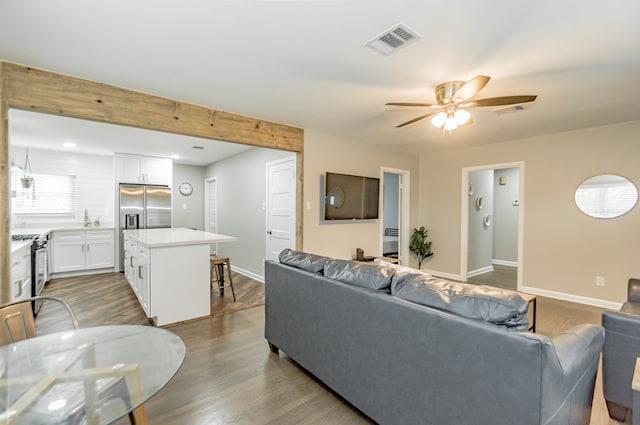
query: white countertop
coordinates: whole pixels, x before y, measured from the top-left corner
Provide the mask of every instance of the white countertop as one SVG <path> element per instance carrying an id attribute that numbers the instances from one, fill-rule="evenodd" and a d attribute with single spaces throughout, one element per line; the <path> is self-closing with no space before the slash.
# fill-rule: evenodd
<path id="1" fill-rule="evenodd" d="M 134 239 L 148 247 L 160 247 L 207 244 L 238 241 L 236 237 L 207 232 L 185 228 L 160 228 L 158 229 L 124 230 L 124 235 Z"/>
<path id="2" fill-rule="evenodd" d="M 30 241 L 12 241 L 11 244 L 11 253 L 17 252 L 19 250 L 25 246 L 28 246 L 32 244 L 32 241 L 28 240 Z"/>
<path id="3" fill-rule="evenodd" d="M 39 234 L 42 238 L 42 236 L 55 231 L 72 231 L 85 230 L 89 231 L 106 230 L 111 230 L 115 229 L 114 224 L 108 224 L 97 226 L 93 226 L 85 227 L 81 224 L 53 224 L 47 225 L 28 226 L 11 229 L 11 235 L 24 234 Z"/>

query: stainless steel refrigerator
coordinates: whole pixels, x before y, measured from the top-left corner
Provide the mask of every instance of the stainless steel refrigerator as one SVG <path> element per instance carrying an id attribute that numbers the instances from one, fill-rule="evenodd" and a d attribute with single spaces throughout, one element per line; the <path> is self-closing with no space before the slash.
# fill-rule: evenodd
<path id="1" fill-rule="evenodd" d="M 119 189 L 119 213 L 120 235 L 119 243 L 120 257 L 120 271 L 124 271 L 124 244 L 123 231 L 134 229 L 168 228 L 171 227 L 171 188 L 164 186 L 129 184 L 120 184 Z"/>

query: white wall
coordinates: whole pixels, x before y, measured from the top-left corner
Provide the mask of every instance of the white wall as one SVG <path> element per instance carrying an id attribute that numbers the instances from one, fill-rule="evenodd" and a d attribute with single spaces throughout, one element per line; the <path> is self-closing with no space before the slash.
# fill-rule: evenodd
<path id="1" fill-rule="evenodd" d="M 383 228 L 397 228 L 399 221 L 399 175 L 391 173 L 384 173 L 383 188 L 383 200 L 384 204 L 383 213 Z"/>
<path id="2" fill-rule="evenodd" d="M 490 145 L 440 152 L 424 152 L 420 158 L 420 222 L 429 223 L 431 239 L 436 253 L 428 265 L 431 270 L 454 274 L 460 274 L 461 190 L 462 168 L 467 167 L 524 161 L 524 170 L 520 176 L 524 184 L 524 192 L 520 194 L 520 208 L 524 208 L 523 267 L 523 286 L 549 293 L 571 296 L 578 300 L 600 300 L 618 302 L 625 300 L 627 280 L 633 276 L 640 276 L 640 236 L 640 207 L 617 219 L 596 219 L 585 216 L 574 204 L 575 189 L 588 177 L 600 174 L 619 174 L 640 186 L 640 144 L 637 140 L 640 129 L 639 121 L 629 123 L 543 136 Z M 595 285 L 595 276 L 605 276 L 605 287 Z"/>
<path id="3" fill-rule="evenodd" d="M 493 170 L 482 170 L 469 173 L 469 183 L 474 187 L 473 194 L 469 197 L 468 210 L 468 275 L 472 276 L 483 272 L 490 271 L 492 266 L 493 246 L 493 226 L 484 226 L 484 217 L 488 215 L 493 218 Z M 481 207 L 478 207 L 477 201 L 482 198 Z"/>
<path id="4" fill-rule="evenodd" d="M 12 227 L 24 227 L 26 219 L 31 226 L 54 224 L 81 224 L 84 219 L 84 209 L 88 210 L 91 221 L 99 218 L 103 225 L 113 225 L 114 219 L 114 193 L 113 156 L 104 156 L 81 154 L 70 151 L 66 152 L 35 149 L 29 149 L 29 156 L 32 172 L 36 173 L 64 175 L 75 175 L 76 195 L 76 211 L 72 216 L 42 216 L 12 217 Z M 11 146 L 10 151 L 10 159 L 14 160 L 19 166 L 23 167 L 26 153 L 25 147 Z"/>
<path id="5" fill-rule="evenodd" d="M 179 164 L 174 163 L 173 168 L 172 191 L 172 227 L 193 228 L 200 230 L 204 230 L 204 189 L 205 167 Z M 187 196 L 180 194 L 179 189 L 179 185 L 184 182 L 192 183 L 193 191 L 191 195 Z"/>
<path id="6" fill-rule="evenodd" d="M 519 205 L 514 205 L 514 201 L 519 200 L 519 168 L 510 168 L 508 169 L 495 169 L 494 174 L 493 245 L 493 260 L 503 264 L 517 263 L 518 216 Z M 500 178 L 505 178 L 505 184 L 500 184 Z"/>

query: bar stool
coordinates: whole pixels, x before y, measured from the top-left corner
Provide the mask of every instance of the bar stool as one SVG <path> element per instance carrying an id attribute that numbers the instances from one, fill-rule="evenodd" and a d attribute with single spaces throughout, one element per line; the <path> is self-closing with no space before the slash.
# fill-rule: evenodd
<path id="1" fill-rule="evenodd" d="M 215 282 L 217 286 L 221 296 L 224 296 L 224 287 L 230 287 L 231 289 L 234 302 L 236 301 L 236 298 L 232 280 L 231 273 L 230 259 L 227 257 L 217 257 L 211 256 L 210 259 L 211 264 L 210 271 L 210 277 L 212 288 Z M 225 283 L 225 279 L 224 275 L 225 265 L 227 270 L 228 280 L 228 284 Z"/>

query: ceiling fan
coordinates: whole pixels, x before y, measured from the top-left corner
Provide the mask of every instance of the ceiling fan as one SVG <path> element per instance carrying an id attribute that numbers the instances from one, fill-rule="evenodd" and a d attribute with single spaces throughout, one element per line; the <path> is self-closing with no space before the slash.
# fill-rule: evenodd
<path id="1" fill-rule="evenodd" d="M 416 122 L 433 115 L 431 121 L 433 125 L 446 131 L 453 131 L 459 126 L 470 122 L 471 114 L 464 108 L 505 106 L 535 101 L 536 95 L 505 96 L 472 100 L 488 83 L 491 77 L 479 75 L 468 81 L 451 81 L 440 84 L 435 89 L 437 104 L 405 102 L 390 102 L 385 105 L 396 106 L 427 107 L 435 110 L 395 126 L 399 128 Z"/>

